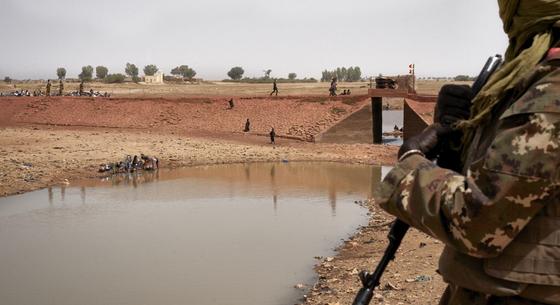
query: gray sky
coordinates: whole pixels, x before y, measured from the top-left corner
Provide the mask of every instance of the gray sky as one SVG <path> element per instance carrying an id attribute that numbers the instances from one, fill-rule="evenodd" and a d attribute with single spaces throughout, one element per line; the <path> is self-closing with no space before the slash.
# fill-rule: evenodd
<path id="1" fill-rule="evenodd" d="M 14 78 L 56 78 L 56 68 L 62 66 L 68 70 L 67 77 L 76 77 L 83 65 L 106 65 L 111 73 L 123 73 L 126 62 L 134 63 L 141 69 L 148 64 L 155 64 L 166 74 L 176 65 L 187 64 L 197 71 L 197 77 L 208 79 L 224 79 L 228 70 L 237 64 L 245 69 L 245 76 L 262 76 L 264 69 L 272 69 L 272 77 L 287 77 L 287 73 L 294 72 L 300 77 L 320 77 L 321 70 L 344 66 L 360 66 L 364 76 L 382 74 L 406 74 L 408 63 L 415 63 L 417 76 L 454 76 L 458 74 L 476 75 L 489 55 L 505 52 L 507 38 L 502 29 L 496 0 L 451 1 L 447 0 L 314 0 L 195 0 L 0 0 L 0 35 L 3 39 L 0 48 L 0 77 L 7 76 Z"/>

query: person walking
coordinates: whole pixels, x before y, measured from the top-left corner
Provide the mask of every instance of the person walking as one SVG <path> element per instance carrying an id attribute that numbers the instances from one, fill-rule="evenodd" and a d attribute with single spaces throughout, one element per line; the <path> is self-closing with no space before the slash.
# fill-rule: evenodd
<path id="1" fill-rule="evenodd" d="M 273 81 L 273 89 L 271 93 L 270 94 L 271 97 L 275 92 L 276 97 L 277 96 L 279 92 L 278 89 L 277 85 L 277 81 L 275 78 Z"/>

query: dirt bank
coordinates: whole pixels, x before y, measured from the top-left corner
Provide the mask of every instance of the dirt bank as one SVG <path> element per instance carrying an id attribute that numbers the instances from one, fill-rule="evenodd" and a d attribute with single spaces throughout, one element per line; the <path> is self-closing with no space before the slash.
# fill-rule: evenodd
<path id="1" fill-rule="evenodd" d="M 148 129 L 182 132 L 242 133 L 247 118 L 251 123 L 251 133 L 265 135 L 274 127 L 277 135 L 308 140 L 363 106 L 368 99 L 364 96 L 330 99 L 323 97 L 303 96 L 287 98 L 234 98 L 234 108 L 229 110 L 228 99 L 221 97 L 158 98 L 154 99 L 62 97 L 8 97 L 0 98 L 0 105 L 3 110 L 0 114 L 0 125 L 11 125 L 20 123 L 29 124 Z"/>

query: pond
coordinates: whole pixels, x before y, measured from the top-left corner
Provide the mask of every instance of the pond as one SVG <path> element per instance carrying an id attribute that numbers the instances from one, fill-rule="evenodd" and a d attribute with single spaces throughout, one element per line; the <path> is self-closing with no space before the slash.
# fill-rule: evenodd
<path id="1" fill-rule="evenodd" d="M 129 305 L 150 304 L 166 305 L 177 304 L 231 304 L 280 305 L 297 303 L 304 292 L 293 287 L 297 283 L 312 284 L 315 280 L 312 267 L 317 262 L 313 257 L 333 255 L 333 249 L 368 220 L 367 210 L 354 203 L 368 197 L 388 168 L 330 163 L 256 163 L 252 164 L 217 165 L 116 176 L 101 180 L 79 181 L 65 187 L 51 188 L 0 199 L 0 298 L 2 305 L 77 304 Z"/>

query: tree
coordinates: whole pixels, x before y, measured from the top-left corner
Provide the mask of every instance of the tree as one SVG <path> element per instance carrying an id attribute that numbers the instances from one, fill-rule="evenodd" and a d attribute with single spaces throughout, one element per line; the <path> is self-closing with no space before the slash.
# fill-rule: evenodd
<path id="1" fill-rule="evenodd" d="M 9 76 L 5 76 L 4 81 L 6 83 L 11 83 L 12 80 L 11 79 Z"/>
<path id="2" fill-rule="evenodd" d="M 181 75 L 180 67 L 178 66 L 174 68 L 173 68 L 170 73 L 173 75 L 177 76 Z"/>
<path id="3" fill-rule="evenodd" d="M 348 73 L 347 77 L 347 81 L 353 82 L 354 81 L 360 81 L 362 77 L 361 75 L 361 71 L 360 67 L 356 66 L 357 67 L 352 67 L 348 68 L 347 73 Z"/>
<path id="4" fill-rule="evenodd" d="M 108 68 L 107 68 L 103 66 L 97 66 L 96 69 L 96 75 L 98 79 L 104 79 L 108 74 Z"/>
<path id="5" fill-rule="evenodd" d="M 297 78 L 297 74 L 295 73 L 289 73 L 288 75 L 288 79 L 291 80 L 295 80 Z"/>
<path id="6" fill-rule="evenodd" d="M 174 75 L 180 75 L 184 78 L 191 80 L 196 74 L 196 71 L 191 68 L 187 65 L 183 65 L 176 67 L 171 70 L 171 74 Z"/>
<path id="7" fill-rule="evenodd" d="M 244 73 L 244 69 L 241 67 L 237 66 L 232 68 L 231 68 L 229 72 L 227 74 L 231 79 L 236 80 L 240 80 L 242 77 Z"/>
<path id="8" fill-rule="evenodd" d="M 466 81 L 473 80 L 473 78 L 472 78 L 467 75 L 458 75 L 453 79 L 456 81 Z"/>
<path id="9" fill-rule="evenodd" d="M 84 66 L 82 67 L 82 71 L 79 75 L 79 78 L 83 81 L 91 81 L 93 77 L 93 72 L 94 68 L 92 66 L 88 65 L 89 66 Z"/>
<path id="10" fill-rule="evenodd" d="M 67 72 L 65 68 L 61 67 L 60 67 L 58 68 L 57 68 L 56 72 L 59 80 L 61 80 L 65 78 L 66 74 L 66 72 Z"/>
<path id="11" fill-rule="evenodd" d="M 335 76 L 336 78 L 336 71 L 332 71 L 324 70 L 322 73 L 321 81 L 326 81 L 324 82 L 331 81 Z"/>
<path id="12" fill-rule="evenodd" d="M 143 70 L 145 75 L 148 76 L 152 76 L 159 71 L 156 65 L 151 64 L 146 66 L 145 66 Z"/>
<path id="13" fill-rule="evenodd" d="M 264 79 L 270 79 L 270 75 L 272 71 L 271 69 L 266 69 L 268 70 L 263 70 L 264 74 Z"/>
<path id="14" fill-rule="evenodd" d="M 139 70 L 135 64 L 127 63 L 125 69 L 125 73 L 132 78 L 132 80 L 136 83 L 140 81 L 140 80 L 138 77 Z"/>
<path id="15" fill-rule="evenodd" d="M 104 79 L 106 83 L 123 83 L 125 79 L 125 75 L 118 73 L 116 74 L 108 74 Z"/>
<path id="16" fill-rule="evenodd" d="M 357 67 L 339 67 L 332 71 L 325 70 L 322 72 L 322 76 L 321 81 L 329 81 L 335 77 L 340 81 L 359 81 L 362 77 L 360 68 L 356 66 Z"/>

